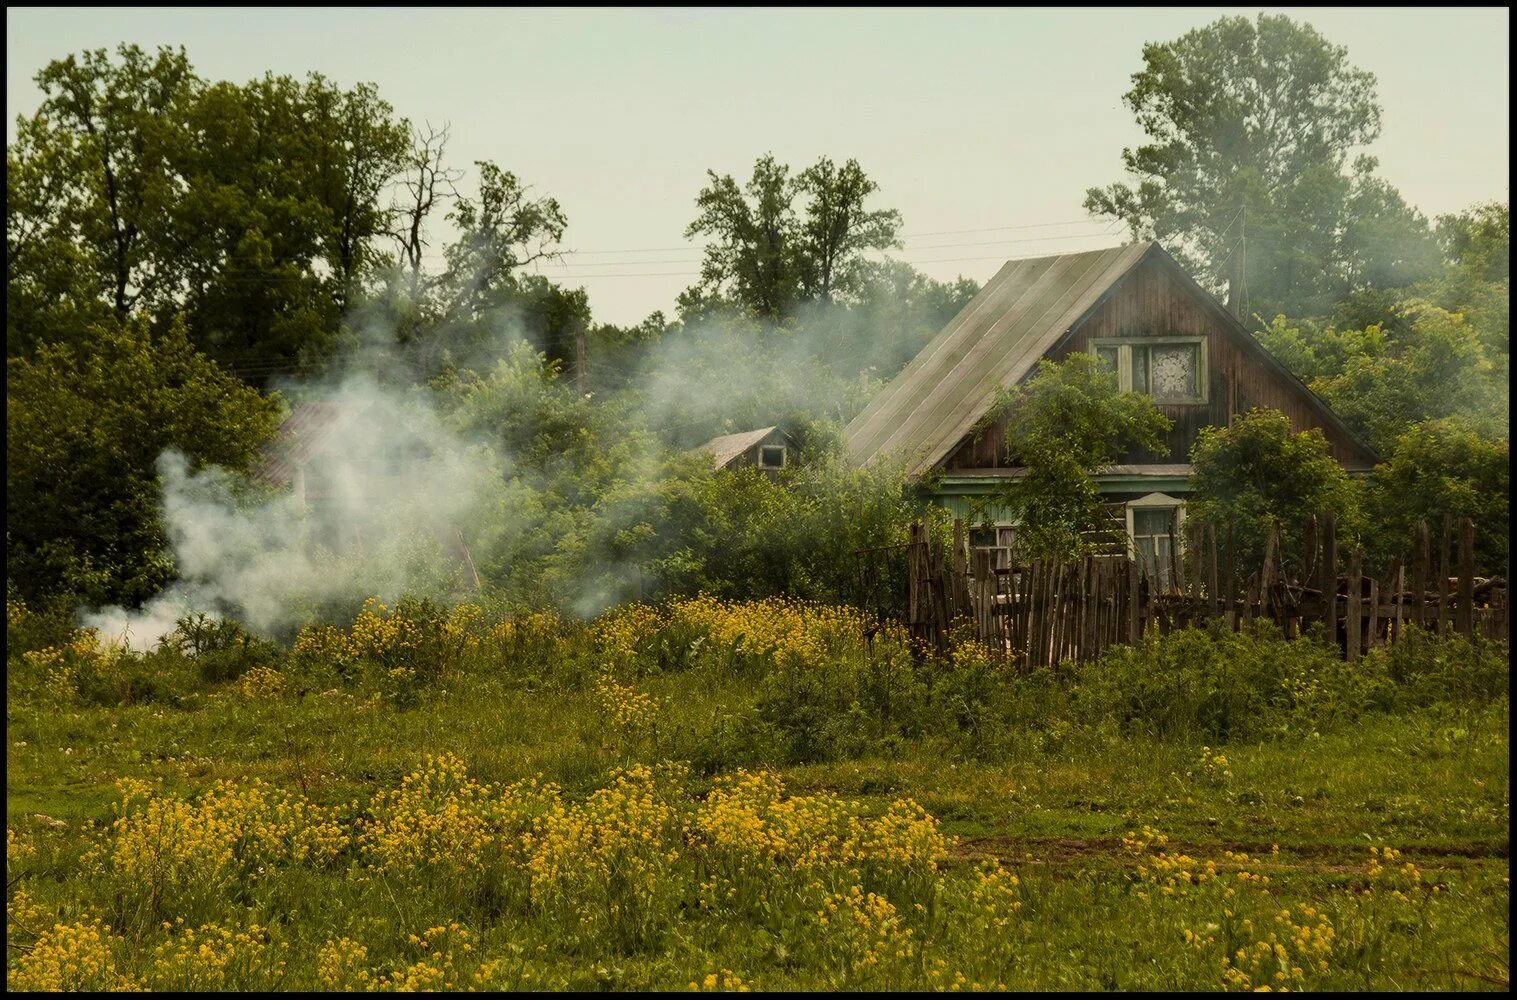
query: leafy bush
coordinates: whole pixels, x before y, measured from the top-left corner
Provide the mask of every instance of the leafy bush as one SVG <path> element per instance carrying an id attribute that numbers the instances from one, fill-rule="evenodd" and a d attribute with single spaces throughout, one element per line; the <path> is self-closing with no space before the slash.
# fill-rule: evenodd
<path id="1" fill-rule="evenodd" d="M 227 619 L 214 619 L 203 613 L 181 617 L 165 643 L 170 650 L 188 657 L 194 661 L 201 677 L 206 683 L 219 683 L 235 680 L 257 667 L 271 667 L 283 657 L 282 651 L 273 643 L 250 634 L 234 621 Z"/>
<path id="2" fill-rule="evenodd" d="M 1150 635 L 1135 647 L 1120 646 L 1080 669 L 1070 699 L 1076 719 L 1094 725 L 1113 722 L 1124 729 L 1169 738 L 1202 739 L 1213 742 L 1257 739 L 1296 727 L 1313 728 L 1356 719 L 1365 713 L 1441 703 L 1477 705 L 1508 695 L 1508 677 L 1504 648 L 1488 642 L 1471 643 L 1456 635 L 1441 636 L 1412 630 L 1396 644 L 1372 650 L 1357 662 L 1349 663 L 1318 632 L 1287 641 L 1271 623 L 1258 619 L 1234 634 L 1218 621 L 1203 629 L 1184 629 L 1166 636 Z"/>
<path id="3" fill-rule="evenodd" d="M 1298 673 L 1294 659 L 1302 656 L 1318 668 L 1327 666 L 1334 655 L 1322 645 L 1304 643 L 1294 648 L 1264 626 L 1233 633 L 1219 624 L 1206 629 L 1181 630 L 1166 636 L 1151 633 L 1138 646 L 1117 646 L 1096 662 L 1080 668 L 1072 700 L 1077 716 L 1090 724 L 1112 718 L 1127 730 L 1145 731 L 1161 737 L 1202 738 L 1213 741 L 1257 737 L 1290 706 L 1288 679 Z"/>
<path id="4" fill-rule="evenodd" d="M 1453 633 L 1441 635 L 1411 626 L 1397 643 L 1372 650 L 1365 660 L 1365 669 L 1382 671 L 1398 687 L 1398 702 L 1401 707 L 1419 707 L 1442 703 L 1458 705 L 1480 704 L 1510 696 L 1509 652 L 1507 645 L 1478 638 L 1473 642 Z"/>

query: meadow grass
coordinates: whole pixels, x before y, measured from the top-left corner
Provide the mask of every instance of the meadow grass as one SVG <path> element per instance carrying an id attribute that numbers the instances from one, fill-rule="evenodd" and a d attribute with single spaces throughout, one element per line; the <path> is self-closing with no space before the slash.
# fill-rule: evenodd
<path id="1" fill-rule="evenodd" d="M 88 645 L 8 649 L 8 967 L 14 987 L 301 988 L 1471 988 L 1499 986 L 1507 978 L 1509 753 L 1504 651 L 1429 639 L 1414 661 L 1374 657 L 1346 673 L 1308 647 L 1265 636 L 1153 639 L 1149 667 L 1230 677 L 1222 696 L 1191 679 L 1169 694 L 1144 691 L 1147 719 L 1122 714 L 1110 684 L 1145 665 L 1121 662 L 1100 675 L 1019 678 L 963 649 L 950 662 L 916 664 L 888 634 L 866 649 L 843 610 L 696 601 L 662 609 L 625 609 L 593 624 L 383 608 L 317 643 L 312 630 L 290 650 L 257 644 L 132 656 Z M 1244 736 L 1232 706 L 1255 706 Z"/>

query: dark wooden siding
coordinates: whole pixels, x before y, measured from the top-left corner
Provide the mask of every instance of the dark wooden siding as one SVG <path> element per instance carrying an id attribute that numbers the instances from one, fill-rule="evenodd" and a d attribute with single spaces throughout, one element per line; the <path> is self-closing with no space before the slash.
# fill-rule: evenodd
<path id="1" fill-rule="evenodd" d="M 1296 379 L 1270 363 L 1257 343 L 1244 342 L 1229 321 L 1164 259 L 1152 256 L 1138 265 L 1046 356 L 1057 361 L 1076 351 L 1090 352 L 1091 340 L 1175 336 L 1206 338 L 1208 394 L 1206 403 L 1158 407 L 1174 424 L 1166 439 L 1169 453 L 1156 455 L 1132 448 L 1119 459 L 1119 464 L 1184 463 L 1203 426 L 1228 426 L 1233 416 L 1259 405 L 1285 412 L 1295 430 L 1321 428 L 1335 459 L 1350 465 L 1368 465 L 1373 457 L 1349 435 L 1322 418 L 1320 405 Z M 1005 421 L 990 424 L 979 437 L 967 436 L 944 461 L 945 469 L 1000 468 L 1010 464 L 1004 445 Z"/>

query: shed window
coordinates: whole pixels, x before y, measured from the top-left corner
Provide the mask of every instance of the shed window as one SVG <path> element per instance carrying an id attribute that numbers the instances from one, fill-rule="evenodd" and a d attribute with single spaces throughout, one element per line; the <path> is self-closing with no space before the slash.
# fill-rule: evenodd
<path id="1" fill-rule="evenodd" d="M 783 469 L 786 461 L 786 448 L 781 445 L 766 445 L 760 447 L 759 460 L 759 467 L 765 469 Z"/>
<path id="2" fill-rule="evenodd" d="M 1206 402 L 1205 359 L 1205 341 L 1201 338 L 1167 339 L 1144 339 L 1096 342 L 1092 346 L 1094 353 L 1105 365 L 1118 373 L 1120 389 L 1148 394 L 1155 402 L 1168 404 L 1201 403 Z"/>

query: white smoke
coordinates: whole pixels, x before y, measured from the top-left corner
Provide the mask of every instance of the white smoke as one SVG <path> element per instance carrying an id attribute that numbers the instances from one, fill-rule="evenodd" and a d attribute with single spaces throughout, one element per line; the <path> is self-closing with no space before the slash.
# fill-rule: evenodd
<path id="1" fill-rule="evenodd" d="M 239 478 L 215 467 L 193 470 L 180 453 L 164 453 L 158 463 L 164 521 L 174 554 L 179 581 L 137 611 L 111 607 L 84 615 L 84 624 L 141 649 L 172 633 L 177 618 L 192 611 L 231 616 L 263 636 L 289 634 L 317 609 L 335 604 L 355 605 L 371 594 L 390 600 L 408 594 L 441 596 L 473 585 L 466 542 L 492 493 L 498 494 L 506 471 L 498 454 L 486 446 L 464 440 L 445 425 L 425 390 L 389 388 L 368 375 L 355 373 L 320 394 L 323 407 L 303 485 L 252 498 Z"/>
<path id="2" fill-rule="evenodd" d="M 350 616 L 366 597 L 426 596 L 446 603 L 482 582 L 499 585 L 512 599 L 553 602 L 574 614 L 589 615 L 652 590 L 642 565 L 608 550 L 607 539 L 642 536 L 668 501 L 660 495 L 670 449 L 682 451 L 720 433 L 749 430 L 807 415 L 842 422 L 855 413 L 890 372 L 888 359 L 913 352 L 922 325 L 884 321 L 891 311 L 839 325 L 837 312 L 781 327 L 760 323 L 700 324 L 671 333 L 625 361 L 626 390 L 580 400 L 564 382 L 541 384 L 540 357 L 524 344 L 522 318 L 506 309 L 480 325 L 469 355 L 480 368 L 493 356 L 501 367 L 483 373 L 484 399 L 478 407 L 461 395 L 412 385 L 416 373 L 399 354 L 392 308 L 381 302 L 350 317 L 347 329 L 356 339 L 344 378 L 320 384 L 280 386 L 293 399 L 319 402 L 324 412 L 302 484 L 251 494 L 242 478 L 217 468 L 191 469 L 182 454 L 167 453 L 158 460 L 163 519 L 174 558 L 177 582 L 139 609 L 105 608 L 83 614 L 83 624 L 142 649 L 171 634 L 180 616 L 201 612 L 235 619 L 262 636 L 286 639 L 306 622 Z M 595 439 L 588 471 L 566 454 L 513 461 L 507 440 L 544 431 L 551 440 L 582 419 L 581 433 Z M 534 406 L 545 404 L 549 428 L 535 428 Z M 556 404 L 532 397 L 537 390 L 566 394 Z"/>

